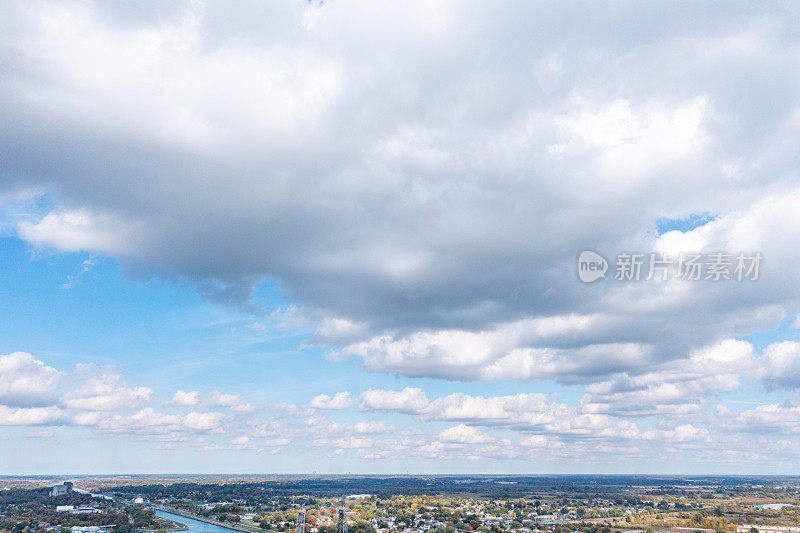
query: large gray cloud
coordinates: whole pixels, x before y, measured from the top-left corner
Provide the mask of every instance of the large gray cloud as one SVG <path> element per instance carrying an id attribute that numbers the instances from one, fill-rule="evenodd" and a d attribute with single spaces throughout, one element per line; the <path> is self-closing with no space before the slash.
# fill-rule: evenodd
<path id="1" fill-rule="evenodd" d="M 327 2 L 251 5 L 234 10 L 215 2 L 141 8 L 89 3 L 7 3 L 0 24 L 0 106 L 4 186 L 14 191 L 45 190 L 56 206 L 48 215 L 20 224 L 19 236 L 37 245 L 112 254 L 134 275 L 161 275 L 190 281 L 207 297 L 250 308 L 254 285 L 275 278 L 310 319 L 347 326 L 323 331 L 313 340 L 361 357 L 370 370 L 461 379 L 554 378 L 571 383 L 626 371 L 642 372 L 655 361 L 678 358 L 724 338 L 772 327 L 798 303 L 798 282 L 780 270 L 797 259 L 783 232 L 799 224 L 786 198 L 795 198 L 798 89 L 798 30 L 793 6 L 670 5 L 422 2 L 415 4 Z M 706 212 L 718 216 L 695 241 L 707 248 L 740 245 L 765 251 L 772 275 L 752 284 L 578 284 L 574 274 L 575 255 L 586 246 L 611 253 L 668 246 L 654 234 L 657 219 Z M 578 325 L 563 331 L 537 333 L 536 322 L 566 318 Z M 514 338 L 504 345 L 491 340 L 508 331 Z M 489 349 L 463 347 L 472 342 L 491 342 Z"/>

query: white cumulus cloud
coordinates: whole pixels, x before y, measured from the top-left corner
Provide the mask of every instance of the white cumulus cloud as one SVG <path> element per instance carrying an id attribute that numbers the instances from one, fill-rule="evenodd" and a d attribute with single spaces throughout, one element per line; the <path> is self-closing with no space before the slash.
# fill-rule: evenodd
<path id="1" fill-rule="evenodd" d="M 315 397 L 309 402 L 309 406 L 316 409 L 335 410 L 346 409 L 354 405 L 355 400 L 351 398 L 350 392 L 346 391 L 342 391 L 331 396 L 325 394 L 321 394 Z"/>

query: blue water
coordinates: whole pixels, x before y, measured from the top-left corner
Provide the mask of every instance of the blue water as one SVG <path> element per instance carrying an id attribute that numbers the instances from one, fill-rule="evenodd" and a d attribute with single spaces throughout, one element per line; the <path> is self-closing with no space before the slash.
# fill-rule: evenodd
<path id="1" fill-rule="evenodd" d="M 157 516 L 187 525 L 189 533 L 230 533 L 235 530 L 223 527 L 174 514 L 165 512 L 157 509 L 155 512 Z M 241 533 L 237 531 L 236 533 Z"/>

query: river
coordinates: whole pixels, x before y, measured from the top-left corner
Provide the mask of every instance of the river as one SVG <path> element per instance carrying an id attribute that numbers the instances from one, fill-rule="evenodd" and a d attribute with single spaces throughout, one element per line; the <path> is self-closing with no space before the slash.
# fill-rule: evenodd
<path id="1" fill-rule="evenodd" d="M 156 516 L 187 525 L 189 533 L 232 533 L 230 532 L 242 533 L 235 530 L 200 521 L 175 514 L 159 510 L 155 510 Z"/>

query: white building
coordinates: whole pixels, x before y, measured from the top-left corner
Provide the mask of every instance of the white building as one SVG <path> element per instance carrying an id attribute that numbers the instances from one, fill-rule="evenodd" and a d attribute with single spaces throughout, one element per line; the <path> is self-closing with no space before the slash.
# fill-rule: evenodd
<path id="1" fill-rule="evenodd" d="M 88 506 L 81 506 L 77 507 L 70 505 L 64 505 L 55 507 L 57 512 L 67 512 L 71 514 L 88 514 L 101 513 L 102 511 L 94 507 Z"/>
<path id="2" fill-rule="evenodd" d="M 90 506 L 79 506 L 81 507 L 76 507 L 68 511 L 71 514 L 90 514 L 101 513 L 101 510 Z"/>
<path id="3" fill-rule="evenodd" d="M 88 506 L 81 506 L 77 507 L 70 505 L 64 505 L 55 507 L 57 512 L 67 512 L 71 514 L 88 514 L 101 513 L 102 511 L 94 507 Z"/>
<path id="4" fill-rule="evenodd" d="M 771 503 L 769 504 L 754 505 L 754 508 L 757 509 L 780 510 L 786 507 L 794 507 L 794 504 L 782 503 Z"/>

